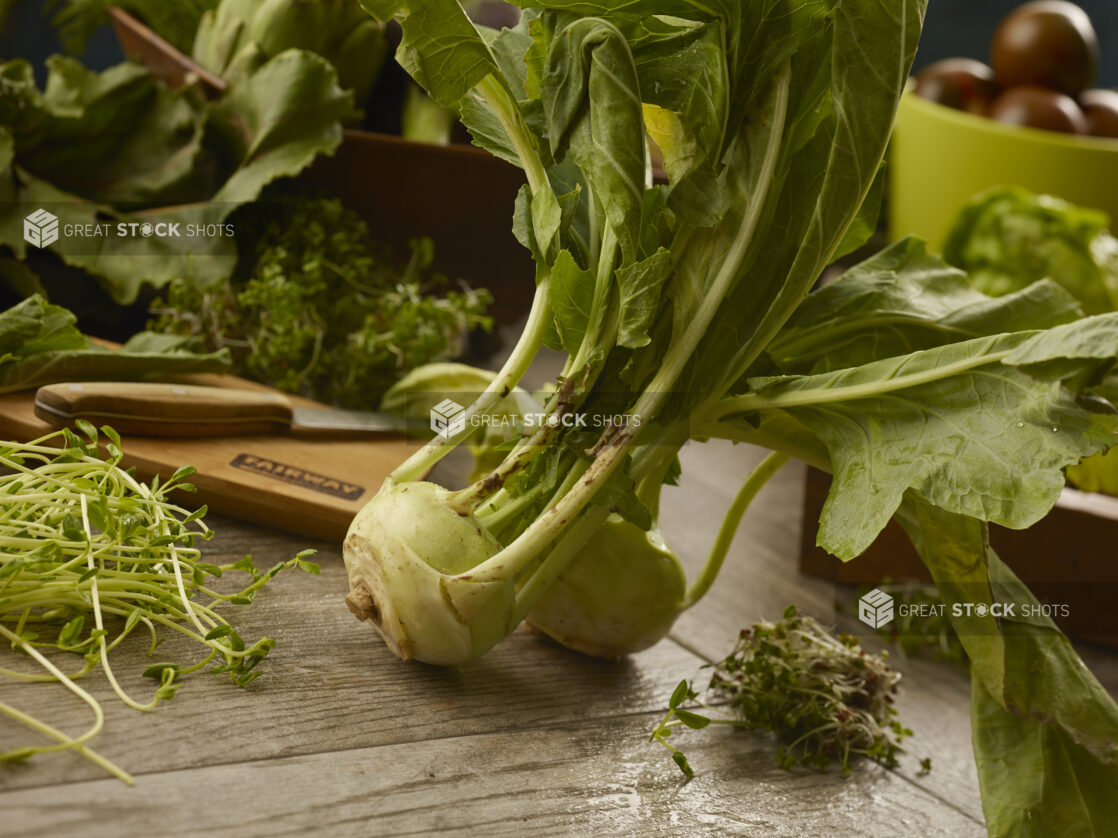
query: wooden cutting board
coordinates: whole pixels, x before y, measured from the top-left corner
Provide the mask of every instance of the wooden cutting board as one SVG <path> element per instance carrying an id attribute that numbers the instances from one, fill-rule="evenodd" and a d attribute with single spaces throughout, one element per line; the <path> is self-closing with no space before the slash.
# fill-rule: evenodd
<path id="1" fill-rule="evenodd" d="M 130 436 L 122 440 L 125 466 L 135 466 L 140 477 L 147 481 L 157 474 L 167 478 L 181 465 L 192 465 L 199 471 L 192 479 L 198 494 L 179 493 L 175 501 L 190 507 L 206 504 L 214 512 L 297 534 L 341 541 L 353 517 L 376 492 L 386 476 L 419 445 L 399 437 L 359 435 L 331 436 L 292 434 L 180 439 Z M 51 432 L 51 426 L 34 416 L 34 391 L 0 395 L 0 439 L 25 442 Z M 233 376 L 194 375 L 176 378 L 174 382 L 258 390 L 271 389 Z M 287 396 L 297 406 L 323 407 L 313 401 Z"/>

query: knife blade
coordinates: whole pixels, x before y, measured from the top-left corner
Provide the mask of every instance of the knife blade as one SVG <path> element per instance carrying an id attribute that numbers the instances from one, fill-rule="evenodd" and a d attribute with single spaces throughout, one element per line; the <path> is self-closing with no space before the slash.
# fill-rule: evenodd
<path id="1" fill-rule="evenodd" d="M 407 430 L 407 422 L 403 418 L 384 413 L 295 406 L 288 398 L 276 392 L 166 383 L 128 382 L 69 382 L 42 386 L 36 393 L 34 407 L 36 416 L 56 427 L 68 426 L 80 418 L 97 425 L 108 424 L 120 433 L 164 437 L 211 437 L 292 433 L 301 435 L 378 434 L 398 434 Z"/>

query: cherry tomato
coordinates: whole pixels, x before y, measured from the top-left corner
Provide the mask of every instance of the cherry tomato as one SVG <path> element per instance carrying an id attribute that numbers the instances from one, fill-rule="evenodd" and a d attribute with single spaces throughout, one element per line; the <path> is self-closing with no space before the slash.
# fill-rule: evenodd
<path id="1" fill-rule="evenodd" d="M 988 114 L 992 119 L 1005 123 L 1073 134 L 1085 134 L 1087 130 L 1087 120 L 1080 108 L 1073 99 L 1061 93 L 1039 86 L 1022 86 L 1006 91 L 994 101 Z"/>
<path id="2" fill-rule="evenodd" d="M 1087 119 L 1088 127 L 1088 133 L 1094 136 L 1118 138 L 1118 91 L 1097 89 L 1086 91 L 1080 96 L 1079 100 Z"/>
<path id="3" fill-rule="evenodd" d="M 1088 88 L 1094 81 L 1098 65 L 1099 49 L 1097 36 L 1086 13 L 1076 5 L 1062 0 L 1039 0 L 1022 6 L 1004 18 L 995 33 L 992 44 L 991 61 L 998 83 L 1005 88 L 1027 85 L 1044 86 L 1074 96 Z"/>
<path id="4" fill-rule="evenodd" d="M 936 62 L 926 67 L 917 75 L 916 94 L 924 98 L 952 108 L 978 114 L 985 113 L 997 92 L 993 70 L 980 62 L 963 58 L 952 58 Z"/>

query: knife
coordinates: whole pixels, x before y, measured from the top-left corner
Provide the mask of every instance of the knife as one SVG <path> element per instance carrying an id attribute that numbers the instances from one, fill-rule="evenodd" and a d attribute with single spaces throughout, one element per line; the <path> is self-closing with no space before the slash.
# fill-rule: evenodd
<path id="1" fill-rule="evenodd" d="M 97 425 L 108 424 L 121 433 L 165 437 L 210 437 L 292 433 L 301 434 L 393 434 L 407 430 L 407 419 L 388 414 L 327 408 L 307 408 L 294 406 L 284 395 L 274 392 L 163 383 L 107 382 L 53 383 L 37 389 L 34 406 L 36 416 L 56 427 L 64 427 L 81 418 Z"/>

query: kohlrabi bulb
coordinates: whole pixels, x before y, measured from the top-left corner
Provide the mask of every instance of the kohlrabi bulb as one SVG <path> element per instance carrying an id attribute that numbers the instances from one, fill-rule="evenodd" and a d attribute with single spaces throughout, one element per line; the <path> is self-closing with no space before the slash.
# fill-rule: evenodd
<path id="1" fill-rule="evenodd" d="M 656 529 L 647 532 L 613 514 L 594 535 L 579 554 L 542 596 L 527 619 L 529 624 L 574 650 L 599 657 L 616 658 L 650 647 L 667 634 L 681 610 L 686 588 L 686 579 L 678 561 Z"/>
<path id="2" fill-rule="evenodd" d="M 371 622 L 393 652 L 405 660 L 413 658 L 430 664 L 449 665 L 463 663 L 487 651 L 509 632 L 515 591 L 510 580 L 470 580 L 468 572 L 500 552 L 501 546 L 471 514 L 463 514 L 454 506 L 452 492 L 428 482 L 393 483 L 390 479 L 353 520 L 342 549 L 351 589 L 345 602 L 359 619 Z"/>

